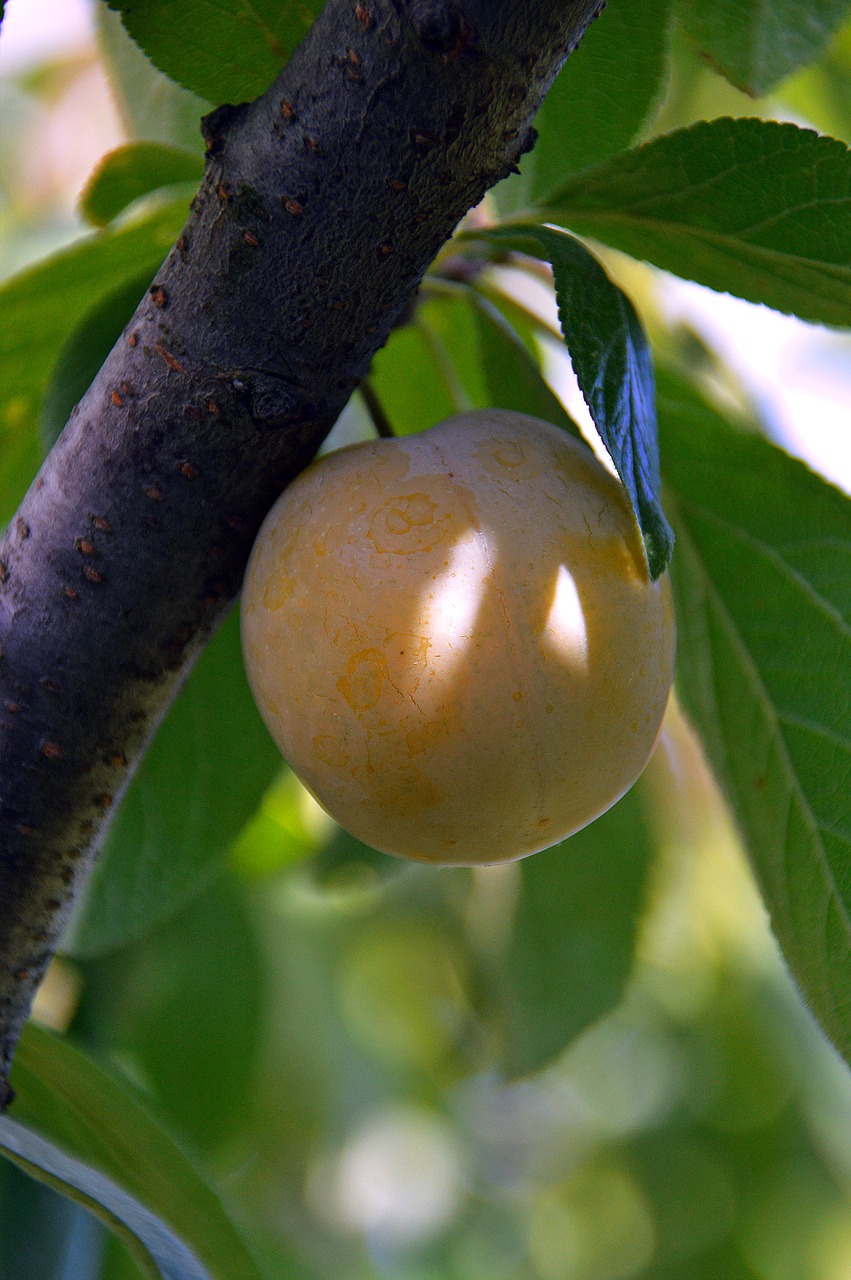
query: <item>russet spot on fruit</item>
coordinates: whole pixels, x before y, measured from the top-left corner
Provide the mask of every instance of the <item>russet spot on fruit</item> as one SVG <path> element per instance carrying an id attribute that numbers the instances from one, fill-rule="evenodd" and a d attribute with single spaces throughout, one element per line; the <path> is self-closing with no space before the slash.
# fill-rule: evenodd
<path id="1" fill-rule="evenodd" d="M 260 531 L 248 568 L 242 603 L 243 644 L 248 676 L 262 715 L 288 763 L 333 817 L 362 841 L 384 852 L 435 863 L 493 863 L 527 855 L 568 836 L 601 814 L 633 784 L 647 762 L 660 728 L 673 676 L 675 633 L 668 577 L 650 582 L 635 521 L 621 486 L 583 445 L 548 423 L 507 411 L 488 410 L 455 416 L 418 435 L 359 444 L 331 453 L 308 467 L 279 498 Z"/>

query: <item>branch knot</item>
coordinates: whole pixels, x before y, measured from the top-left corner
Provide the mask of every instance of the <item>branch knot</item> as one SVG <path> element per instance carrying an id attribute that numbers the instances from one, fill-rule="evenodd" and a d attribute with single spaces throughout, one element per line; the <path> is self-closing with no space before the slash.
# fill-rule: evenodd
<path id="1" fill-rule="evenodd" d="M 474 34 L 473 29 L 456 0 L 411 0 L 409 8 L 409 18 L 412 26 L 422 44 L 432 52 L 456 58 L 466 51 L 472 42 Z"/>

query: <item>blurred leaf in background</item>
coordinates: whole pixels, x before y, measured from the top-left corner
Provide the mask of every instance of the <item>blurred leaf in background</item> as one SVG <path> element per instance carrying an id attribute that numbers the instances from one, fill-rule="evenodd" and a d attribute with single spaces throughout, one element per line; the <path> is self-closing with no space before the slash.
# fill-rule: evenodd
<path id="1" fill-rule="evenodd" d="M 101 228 L 117 217 L 137 200 L 163 188 L 187 184 L 195 189 L 203 174 L 203 159 L 196 151 L 158 143 L 132 143 L 108 153 L 92 175 L 80 198 L 81 212 L 92 225 Z"/>
<path id="2" fill-rule="evenodd" d="M 202 96 L 197 96 L 158 69 L 145 55 L 140 47 L 127 33 L 120 14 L 103 4 L 98 4 L 97 13 L 100 49 L 110 75 L 110 81 L 120 114 L 129 138 L 196 149 L 199 154 L 204 153 L 200 125 L 201 117 L 211 109 L 211 104 Z"/>
<path id="3" fill-rule="evenodd" d="M 848 16 L 848 0 L 811 0 L 806 4 L 789 0 L 767 7 L 755 0 L 721 0 L 709 6 L 697 0 L 678 0 L 677 11 L 684 27 L 718 69 L 738 87 L 756 97 L 765 93 L 794 71 L 815 61 L 839 26 Z"/>
<path id="4" fill-rule="evenodd" d="M 120 809 L 72 923 L 64 945 L 72 954 L 87 955 L 105 951 L 142 934 L 170 915 L 214 876 L 232 844 L 282 765 L 251 697 L 240 658 L 238 619 L 233 613 L 206 649 L 161 727 Z"/>
<path id="5" fill-rule="evenodd" d="M 68 249 L 8 281 L 2 288 L 3 327 L 0 331 L 0 440 L 2 444 L 2 474 L 0 478 L 0 519 L 7 519 L 17 506 L 40 458 L 39 415 L 52 369 L 64 345 L 91 309 L 103 304 L 125 283 L 128 290 L 157 269 L 186 217 L 187 200 L 165 206 L 130 226 L 102 232 Z M 120 310 L 118 333 L 129 315 Z M 85 350 L 78 352 L 82 361 L 88 358 Z M 84 379 L 76 379 L 75 391 Z"/>
<path id="6" fill-rule="evenodd" d="M 206 1188 L 183 1155 L 132 1097 L 83 1055 L 33 1025 L 25 1030 L 16 1060 L 15 1079 L 16 1099 L 15 1118 L 0 1118 L 0 1147 L 16 1164 L 55 1187 L 62 1186 L 73 1199 L 91 1210 L 122 1238 L 140 1267 L 151 1276 L 171 1280 L 238 1280 L 260 1280 L 257 1270 L 214 1193 Z"/>

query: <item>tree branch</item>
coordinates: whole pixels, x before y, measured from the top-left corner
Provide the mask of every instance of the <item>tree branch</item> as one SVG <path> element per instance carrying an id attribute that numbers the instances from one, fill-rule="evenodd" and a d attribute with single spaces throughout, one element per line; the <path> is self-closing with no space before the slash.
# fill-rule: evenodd
<path id="1" fill-rule="evenodd" d="M 315 452 L 457 221 L 511 168 L 535 137 L 530 122 L 553 76 L 601 5 L 594 0 L 329 0 L 320 19 L 271 88 L 254 103 L 217 109 L 205 122 L 208 168 L 184 231 L 44 466 L 0 545 L 0 764 L 0 1100 L 17 1037 L 71 905 L 135 764 L 200 649 L 237 593 L 253 538 L 273 499 Z"/>

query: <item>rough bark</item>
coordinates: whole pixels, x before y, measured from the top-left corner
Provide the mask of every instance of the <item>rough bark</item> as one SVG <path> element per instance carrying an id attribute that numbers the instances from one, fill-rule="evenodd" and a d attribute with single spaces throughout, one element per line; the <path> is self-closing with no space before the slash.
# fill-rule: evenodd
<path id="1" fill-rule="evenodd" d="M 280 490 L 311 458 L 410 299 L 429 263 L 462 217 L 533 143 L 532 117 L 558 68 L 602 5 L 596 0 L 329 0 L 318 23 L 269 90 L 253 104 L 221 108 L 206 120 L 207 172 L 185 229 L 31 488 L 0 547 L 0 1098 L 20 1028 L 107 822 L 146 743 L 201 647 L 237 593 L 255 531 Z"/>

